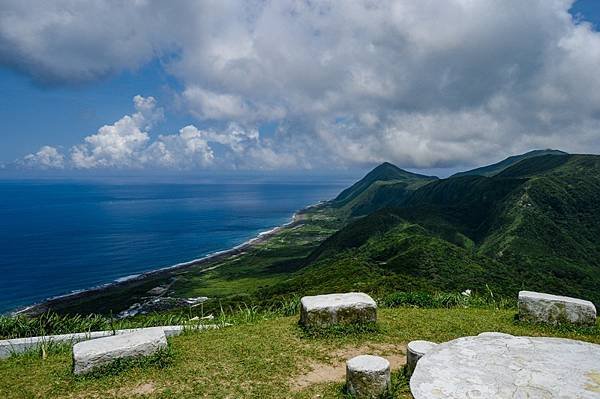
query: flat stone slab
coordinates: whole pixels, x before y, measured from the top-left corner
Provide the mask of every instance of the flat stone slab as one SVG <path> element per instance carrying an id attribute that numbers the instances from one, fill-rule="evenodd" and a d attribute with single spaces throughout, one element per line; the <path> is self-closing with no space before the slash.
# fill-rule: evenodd
<path id="1" fill-rule="evenodd" d="M 549 323 L 549 324 L 568 323 L 583 325 L 592 325 L 596 323 L 596 317 L 597 313 L 594 304 L 589 301 L 580 299 L 528 291 L 520 291 L 518 297 L 519 319 L 527 321 Z"/>
<path id="2" fill-rule="evenodd" d="M 300 323 L 309 327 L 322 327 L 337 324 L 359 324 L 363 323 L 376 322 L 377 318 L 377 306 L 374 300 L 368 294 L 354 293 L 331 294 L 314 296 L 306 296 L 301 299 L 301 310 Z"/>
<path id="3" fill-rule="evenodd" d="M 357 399 L 364 398 L 378 398 L 388 390 L 390 386 L 390 365 L 389 361 L 382 357 L 369 355 L 361 355 L 351 359 L 346 362 L 346 386 L 347 392 Z"/>
<path id="4" fill-rule="evenodd" d="M 73 370 L 75 374 L 83 374 L 91 372 L 93 369 L 110 363 L 117 359 L 128 358 L 136 358 L 151 355 L 167 347 L 167 342 L 165 334 L 162 328 L 151 328 L 126 334 L 116 335 L 78 343 L 73 346 Z"/>
<path id="5" fill-rule="evenodd" d="M 410 382 L 410 389 L 415 399 L 454 399 L 475 398 L 516 399 L 525 398 L 548 399 L 600 399 L 600 345 L 567 339 L 538 337 L 517 337 L 504 334 L 488 334 L 479 336 L 461 338 L 436 346 L 419 360 Z"/>
<path id="6" fill-rule="evenodd" d="M 439 344 L 433 342 L 420 340 L 412 341 L 407 345 L 407 352 L 406 375 L 408 376 L 412 375 L 416 366 L 418 361 L 427 353 Z"/>
<path id="7" fill-rule="evenodd" d="M 19 338 L 0 340 L 0 360 L 7 358 L 13 355 L 25 352 L 39 348 L 41 345 L 50 343 L 61 344 L 68 344 L 72 345 L 78 342 L 101 338 L 114 335 L 119 335 L 149 329 L 147 328 L 136 328 L 134 329 L 127 329 L 112 331 L 98 331 L 66 334 Z M 178 335 L 187 330 L 191 331 L 220 328 L 222 325 L 212 324 L 195 324 L 190 325 L 182 325 L 162 326 L 158 327 L 162 329 L 167 337 Z"/>

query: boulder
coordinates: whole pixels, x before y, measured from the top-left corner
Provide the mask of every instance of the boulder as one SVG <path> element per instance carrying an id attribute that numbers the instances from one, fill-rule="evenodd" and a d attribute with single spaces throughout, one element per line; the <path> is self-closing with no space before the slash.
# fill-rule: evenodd
<path id="1" fill-rule="evenodd" d="M 150 328 L 125 334 L 111 336 L 88 341 L 80 342 L 73 346 L 73 370 L 75 374 L 83 374 L 88 373 L 100 366 L 106 365 L 117 359 L 142 357 L 154 354 L 167 347 L 167 342 L 165 334 L 162 328 Z"/>
<path id="2" fill-rule="evenodd" d="M 585 300 L 536 292 L 524 291 L 520 291 L 518 298 L 519 319 L 527 321 L 548 323 L 550 324 L 569 323 L 583 325 L 593 325 L 596 321 L 596 309 L 593 303 Z"/>
<path id="3" fill-rule="evenodd" d="M 375 302 L 369 295 L 362 293 L 344 293 L 342 294 L 332 294 L 313 296 L 306 296 L 301 299 L 301 310 L 300 323 L 305 326 L 310 327 L 323 327 L 338 324 L 359 324 L 363 323 L 376 322 L 377 318 L 377 306 Z"/>
<path id="4" fill-rule="evenodd" d="M 382 357 L 367 355 L 361 355 L 348 360 L 346 364 L 346 389 L 349 394 L 358 399 L 365 398 L 363 399 L 380 398 L 390 387 L 390 365 L 389 361 Z"/>
<path id="5" fill-rule="evenodd" d="M 410 377 L 412 374 L 416 366 L 418 361 L 429 351 L 437 346 L 437 344 L 429 341 L 418 340 L 416 341 L 411 341 L 407 346 L 407 362 L 405 371 L 407 376 Z"/>

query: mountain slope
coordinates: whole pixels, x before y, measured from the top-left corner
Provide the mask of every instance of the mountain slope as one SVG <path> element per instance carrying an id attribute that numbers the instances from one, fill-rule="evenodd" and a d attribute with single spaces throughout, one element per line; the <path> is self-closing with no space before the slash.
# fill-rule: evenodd
<path id="1" fill-rule="evenodd" d="M 450 177 L 474 176 L 473 175 L 490 177 L 495 175 L 525 159 L 533 158 L 546 155 L 568 155 L 564 151 L 548 149 L 546 150 L 534 150 L 527 153 L 509 157 L 497 163 L 463 172 L 457 173 Z"/>
<path id="2" fill-rule="evenodd" d="M 496 292 L 512 296 L 524 288 L 586 298 L 600 305 L 600 170 L 600 155 L 545 155 L 523 160 L 492 177 L 468 176 L 432 181 L 412 191 L 398 202 L 397 206 L 380 210 L 354 221 L 324 241 L 308 258 L 305 266 L 275 291 L 329 290 L 365 288 L 374 291 L 390 289 L 423 290 L 492 289 Z"/>
<path id="3" fill-rule="evenodd" d="M 406 197 L 409 193 L 422 186 L 439 178 L 432 176 L 428 176 L 412 173 L 399 168 L 389 163 L 385 162 L 374 169 L 363 178 L 353 185 L 338 195 L 330 204 L 333 207 L 339 209 L 350 216 L 357 216 L 364 215 L 387 205 L 387 199 L 392 198 L 397 200 Z"/>

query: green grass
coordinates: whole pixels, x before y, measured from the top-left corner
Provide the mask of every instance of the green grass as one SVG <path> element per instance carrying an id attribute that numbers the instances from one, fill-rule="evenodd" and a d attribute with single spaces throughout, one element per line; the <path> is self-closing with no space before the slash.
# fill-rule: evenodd
<path id="1" fill-rule="evenodd" d="M 377 330 L 360 333 L 307 336 L 297 324 L 298 317 L 275 318 L 250 310 L 246 316 L 238 316 L 237 325 L 213 331 L 192 332 L 170 339 L 171 352 L 165 364 L 129 364 L 116 372 L 103 373 L 90 378 L 80 378 L 72 376 L 70 352 L 64 349 L 50 350 L 44 360 L 38 352 L 15 356 L 0 363 L 0 397 L 8 399 L 19 398 L 95 398 L 135 396 L 138 392 L 145 392 L 147 398 L 313 398 L 320 394 L 322 398 L 344 398 L 342 380 L 311 385 L 300 391 L 291 391 L 295 378 L 307 370 L 309 365 L 317 363 L 332 364 L 343 363 L 343 359 L 336 359 L 332 354 L 344 348 L 355 348 L 365 345 L 400 345 L 416 338 L 439 342 L 487 331 L 497 331 L 518 335 L 543 336 L 559 336 L 600 343 L 600 326 L 585 329 L 561 327 L 557 328 L 516 322 L 513 309 L 454 308 L 445 309 L 396 308 L 380 310 Z M 397 370 L 394 374 L 394 398 L 409 398 L 406 382 Z"/>

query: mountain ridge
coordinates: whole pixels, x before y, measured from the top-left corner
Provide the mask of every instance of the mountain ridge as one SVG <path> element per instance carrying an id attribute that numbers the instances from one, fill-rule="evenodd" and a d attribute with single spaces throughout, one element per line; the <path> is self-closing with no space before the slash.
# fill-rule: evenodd
<path id="1" fill-rule="evenodd" d="M 521 154 L 507 157 L 503 160 L 496 163 L 457 173 L 449 177 L 460 177 L 470 175 L 476 175 L 490 177 L 500 173 L 506 169 L 525 159 L 527 159 L 547 155 L 569 155 L 565 151 L 550 149 L 541 150 L 534 150 Z"/>

